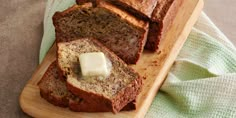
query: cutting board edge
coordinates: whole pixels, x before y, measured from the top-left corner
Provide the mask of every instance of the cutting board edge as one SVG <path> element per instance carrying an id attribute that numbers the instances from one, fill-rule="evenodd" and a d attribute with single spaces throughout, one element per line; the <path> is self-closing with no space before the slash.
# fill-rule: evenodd
<path id="1" fill-rule="evenodd" d="M 196 23 L 197 19 L 200 15 L 201 12 L 198 11 L 201 11 L 203 9 L 204 5 L 204 1 L 202 0 L 198 0 L 198 3 L 196 9 L 195 8 L 192 15 L 191 14 L 190 20 L 186 23 L 184 29 L 182 30 L 186 30 L 182 32 L 181 35 L 186 35 L 184 36 L 185 40 L 182 43 L 181 45 L 180 43 L 181 47 L 182 47 L 188 36 L 188 34 L 192 31 L 187 29 L 189 28 L 190 30 L 194 25 Z M 142 109 L 144 109 L 143 112 L 138 112 L 135 116 L 135 118 L 137 118 L 141 117 L 141 118 L 145 116 L 152 103 L 151 101 L 149 104 L 150 105 L 145 106 L 147 107 Z M 151 88 L 156 90 L 153 91 L 157 91 L 159 90 L 161 86 L 157 86 L 155 89 L 155 87 Z M 152 99 L 153 102 L 153 98 L 154 100 L 156 94 L 153 94 L 150 99 Z M 161 83 L 162 84 L 164 83 L 165 79 L 165 77 Z M 167 72 L 165 75 L 168 75 L 166 74 L 169 72 L 163 70 L 161 71 Z M 188 31 L 188 33 L 184 34 L 185 31 Z M 155 83 L 158 83 L 158 80 L 156 80 Z M 178 51 L 179 53 L 181 49 L 179 49 Z M 170 70 L 170 68 L 166 69 L 169 70 Z M 171 63 L 175 63 L 173 62 L 175 61 L 171 62 Z M 172 50 L 173 52 L 174 47 Z M 167 63 L 166 61 L 165 65 Z M 196 12 L 198 13 L 193 13 Z M 151 89 L 150 91 L 152 91 Z M 177 55 L 176 56 L 177 58 Z"/>

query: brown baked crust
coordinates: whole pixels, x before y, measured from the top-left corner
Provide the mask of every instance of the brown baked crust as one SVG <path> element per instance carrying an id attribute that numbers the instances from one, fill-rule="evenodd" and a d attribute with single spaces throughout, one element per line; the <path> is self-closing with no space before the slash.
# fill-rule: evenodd
<path id="1" fill-rule="evenodd" d="M 97 7 L 99 7 L 107 9 L 117 14 L 121 19 L 125 20 L 136 27 L 139 28 L 140 32 L 142 32 L 142 34 L 138 40 L 138 45 L 134 48 L 138 48 L 137 54 L 136 52 L 135 55 L 131 57 L 132 56 L 124 56 L 129 54 L 124 54 L 121 50 L 120 54 L 116 54 L 119 56 L 128 64 L 136 64 L 140 57 L 146 43 L 147 39 L 148 31 L 149 27 L 149 23 L 145 21 L 139 19 L 122 10 L 107 2 L 103 1 L 97 3 Z M 91 2 L 87 3 L 85 3 L 92 0 L 85 0 L 86 2 L 82 4 L 83 5 L 75 5 L 62 12 L 56 12 L 53 17 L 53 23 L 55 28 L 56 34 L 56 41 L 57 43 L 62 42 L 67 42 L 73 40 L 74 40 L 77 38 L 71 37 L 62 32 L 57 21 L 59 19 L 63 17 L 72 11 L 81 8 L 91 8 L 93 7 Z M 109 49 L 109 47 L 108 43 L 107 45 L 105 44 Z M 110 45 L 114 45 L 115 44 L 110 44 Z"/>
<path id="2" fill-rule="evenodd" d="M 88 102 L 88 101 L 77 97 L 67 90 L 66 93 L 68 94 L 61 96 L 53 94 L 52 95 L 53 89 L 48 88 L 44 86 L 45 82 L 47 87 L 48 84 L 57 84 L 53 82 L 60 82 L 64 84 L 65 87 L 66 85 L 66 81 L 63 81 L 65 80 L 59 78 L 58 74 L 57 63 L 55 60 L 48 68 L 42 78 L 38 84 L 40 91 L 40 93 L 41 97 L 48 101 L 50 103 L 56 106 L 63 107 L 69 107 L 72 111 L 83 112 L 107 112 L 111 110 L 104 109 L 103 106 L 100 105 L 94 106 L 93 102 Z M 121 110 L 126 111 L 134 110 L 136 108 L 135 105 L 135 101 L 133 101 L 128 104 Z M 48 83 L 49 81 L 53 83 Z M 60 89 L 59 87 L 58 89 Z"/>
<path id="3" fill-rule="evenodd" d="M 108 112 L 111 110 L 107 111 L 103 106 L 99 105 L 101 106 L 96 105 L 96 106 L 93 104 L 89 102 L 85 101 L 81 102 L 74 100 L 70 99 L 69 102 L 69 109 L 76 112 Z M 136 107 L 135 100 L 131 102 L 126 105 L 121 111 L 131 111 L 136 109 Z M 91 106 L 87 105 L 89 104 L 93 105 Z"/>
<path id="4" fill-rule="evenodd" d="M 68 90 L 72 92 L 72 93 L 80 98 L 85 99 L 89 101 L 93 104 L 95 108 L 98 107 L 99 107 L 104 111 L 111 111 L 114 113 L 116 113 L 120 111 L 125 106 L 132 101 L 136 99 L 137 95 L 140 93 L 142 85 L 142 80 L 141 76 L 137 73 L 131 68 L 130 67 L 130 72 L 136 73 L 138 76 L 138 78 L 134 79 L 127 87 L 119 91 L 119 92 L 113 99 L 109 99 L 103 96 L 90 92 L 82 90 L 73 85 L 70 82 L 69 83 L 67 78 L 67 86 Z M 125 62 L 124 62 L 112 52 L 108 49 L 103 46 L 100 42 L 94 39 L 90 39 L 89 41 L 94 44 L 101 48 L 101 50 L 108 52 L 108 53 L 118 61 L 123 64 L 126 65 Z M 103 106 L 102 108 L 100 107 Z M 85 40 L 84 38 L 83 40 Z"/>
<path id="5" fill-rule="evenodd" d="M 96 0 L 76 0 L 76 2 L 78 5 L 82 5 L 86 3 L 91 2 L 93 3 L 93 6 L 96 6 Z"/>
<path id="6" fill-rule="evenodd" d="M 144 20 L 147 20 L 151 18 L 152 17 L 152 13 L 155 7 L 158 0 L 103 0 L 109 2 L 112 4 L 113 4 L 122 9 L 125 10 L 135 16 Z"/>
<path id="7" fill-rule="evenodd" d="M 127 104 L 121 111 L 131 111 L 136 109 L 136 100 L 133 100 L 133 101 Z"/>
<path id="8" fill-rule="evenodd" d="M 120 92 L 118 96 L 115 99 L 111 100 L 99 95 L 85 91 L 79 89 L 75 87 L 69 83 L 67 83 L 67 86 L 70 91 L 77 96 L 81 98 L 85 98 L 87 101 L 91 101 L 90 103 L 94 106 L 89 109 L 87 109 L 89 113 L 90 112 L 96 112 L 96 111 L 98 107 L 100 111 L 110 111 L 114 113 L 116 113 L 120 111 L 121 109 L 128 110 L 135 108 L 135 105 L 132 103 L 130 102 L 134 101 L 137 96 L 137 94 L 139 94 L 141 90 L 137 87 L 140 86 L 142 84 L 141 79 L 137 79 L 140 81 L 135 81 L 131 83 L 130 87 L 128 87 Z M 81 109 L 76 103 L 70 102 L 71 110 L 76 111 Z M 86 105 L 85 106 L 86 108 Z M 128 107 L 125 107 L 126 106 Z"/>
<path id="9" fill-rule="evenodd" d="M 174 19 L 175 18 L 179 8 L 180 8 L 181 4 L 182 4 L 183 0 L 159 0 L 157 4 L 158 4 L 153 12 L 152 17 L 150 24 L 150 28 L 149 30 L 147 44 L 146 42 L 145 48 L 149 50 L 154 51 L 158 50 L 159 44 L 159 42 L 165 38 L 166 37 L 166 33 L 169 29 Z M 162 6 L 163 5 L 165 6 Z"/>

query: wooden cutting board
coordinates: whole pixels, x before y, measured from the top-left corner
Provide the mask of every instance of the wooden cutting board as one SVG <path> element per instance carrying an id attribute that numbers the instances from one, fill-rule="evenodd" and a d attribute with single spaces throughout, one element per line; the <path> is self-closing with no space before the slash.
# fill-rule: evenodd
<path id="1" fill-rule="evenodd" d="M 66 108 L 62 108 L 54 106 L 45 100 L 40 97 L 39 90 L 37 84 L 45 72 L 47 68 L 56 58 L 56 47 L 55 45 L 51 48 L 43 61 L 36 70 L 31 79 L 27 84 L 23 90 L 20 97 L 20 105 L 24 112 L 31 116 L 36 117 L 54 117 L 58 118 L 63 117 L 68 117 L 72 118 L 76 117 L 83 118 L 87 118 L 102 117 L 107 118 L 112 117 L 112 118 L 135 117 L 144 117 L 148 110 L 153 100 L 159 89 L 164 81 L 167 74 L 174 61 L 187 38 L 203 7 L 203 0 L 184 0 L 181 8 L 178 12 L 173 24 L 167 34 L 166 39 L 161 41 L 159 51 L 154 53 L 152 52 L 144 51 L 140 59 L 137 64 L 131 66 L 144 77 L 145 77 L 144 84 L 141 94 L 137 97 L 137 109 L 134 111 L 128 111 L 122 112 L 115 114 L 108 112 L 95 113 L 77 112 L 73 112 Z"/>

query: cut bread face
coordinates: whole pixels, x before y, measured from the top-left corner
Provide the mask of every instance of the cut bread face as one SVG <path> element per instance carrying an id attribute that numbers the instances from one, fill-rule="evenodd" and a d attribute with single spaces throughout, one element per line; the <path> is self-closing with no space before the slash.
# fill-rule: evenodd
<path id="1" fill-rule="evenodd" d="M 57 67 L 57 63 L 55 60 L 48 68 L 45 73 L 44 75 L 38 84 L 40 91 L 40 93 L 41 97 L 45 99 L 52 104 L 62 107 L 69 107 L 72 111 L 83 112 L 107 112 L 111 110 L 107 110 L 106 106 L 97 105 L 91 104 L 94 102 L 90 102 L 84 99 L 82 99 L 74 95 L 70 92 L 68 90 L 66 86 L 66 82 L 63 78 L 62 80 L 58 74 L 59 72 Z M 135 105 L 135 101 L 132 101 L 121 110 L 128 111 L 133 110 L 136 108 Z"/>
<path id="2" fill-rule="evenodd" d="M 73 95 L 68 91 L 64 80 L 63 82 L 63 79 L 60 79 L 58 74 L 57 63 L 55 62 L 53 62 L 48 68 L 47 70 L 38 84 L 38 85 L 40 89 L 40 95 L 49 102 L 57 106 L 63 107 L 67 107 L 69 102 L 69 96 Z"/>
<path id="3" fill-rule="evenodd" d="M 80 39 L 68 42 L 62 43 L 58 43 L 58 65 L 63 73 L 67 78 L 67 86 L 70 91 L 74 94 L 81 98 L 91 101 L 95 104 L 102 104 L 106 106 L 109 110 L 115 113 L 120 111 L 125 105 L 134 100 L 140 92 L 142 84 L 142 78 L 132 69 L 120 59 L 113 53 L 106 48 L 96 40 L 89 38 Z M 83 53 L 89 53 L 91 52 L 103 52 L 107 59 L 109 59 L 112 65 L 112 70 L 111 68 L 110 76 L 104 79 L 100 79 L 99 77 L 93 76 L 95 77 L 84 78 L 81 73 L 80 65 L 79 60 L 79 55 Z"/>
<path id="4" fill-rule="evenodd" d="M 91 3 L 86 3 L 82 5 L 75 5 L 68 9 L 62 12 L 56 12 L 53 17 L 53 22 L 55 27 L 56 33 L 56 38 L 57 42 L 64 42 L 74 40 L 78 38 L 83 38 L 92 37 L 97 39 L 104 45 L 112 51 L 128 64 L 136 64 L 143 50 L 146 41 L 148 30 L 148 26 L 149 26 L 148 22 L 144 22 L 143 20 L 140 20 L 124 11 L 104 1 L 99 3 L 96 7 L 93 7 Z"/>

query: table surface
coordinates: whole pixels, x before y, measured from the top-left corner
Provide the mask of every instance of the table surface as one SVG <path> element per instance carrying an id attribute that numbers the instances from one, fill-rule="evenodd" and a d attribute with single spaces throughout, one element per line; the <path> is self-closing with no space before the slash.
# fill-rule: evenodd
<path id="1" fill-rule="evenodd" d="M 236 15 L 236 9 L 235 4 L 236 6 L 236 0 L 204 0 L 205 3 L 204 10 L 206 13 L 216 25 L 234 44 L 236 47 L 236 18 L 235 13 Z"/>
<path id="2" fill-rule="evenodd" d="M 26 82 L 30 79 L 32 74 L 36 68 L 38 64 L 38 58 L 40 46 L 41 41 L 43 32 L 43 18 L 46 0 L 8 0 L 3 3 L 5 4 L 0 4 L 0 44 L 0 74 L 1 78 L 0 91 L 0 108 L 0 118 L 2 118 L 29 117 L 25 114 L 24 114 L 20 108 L 18 99 L 21 92 Z M 236 46 L 236 33 L 234 32 L 236 29 L 236 7 L 234 7 L 236 0 L 224 0 L 224 2 L 221 0 L 205 0 L 205 6 L 204 10 L 212 20 L 225 34 Z"/>

